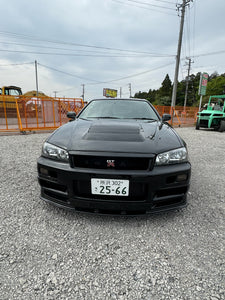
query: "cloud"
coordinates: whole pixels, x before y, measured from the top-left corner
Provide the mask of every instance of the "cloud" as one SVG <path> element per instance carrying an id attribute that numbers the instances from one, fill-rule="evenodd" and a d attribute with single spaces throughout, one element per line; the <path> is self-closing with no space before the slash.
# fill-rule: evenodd
<path id="1" fill-rule="evenodd" d="M 40 65 L 38 71 L 40 91 L 50 94 L 57 90 L 61 96 L 78 97 L 83 93 L 81 84 L 85 84 L 86 98 L 101 97 L 103 88 L 110 87 L 118 89 L 122 87 L 125 95 L 129 95 L 128 83 L 132 83 L 133 93 L 159 87 L 166 74 L 173 80 L 175 65 L 175 57 L 154 57 L 150 55 L 126 51 L 128 50 L 161 54 L 176 55 L 179 27 L 179 18 L 176 14 L 176 0 L 173 5 L 166 4 L 174 9 L 174 11 L 162 9 L 158 13 L 155 7 L 148 7 L 154 10 L 142 9 L 125 0 L 121 0 L 120 3 L 109 0 L 85 0 L 79 1 L 67 0 L 63 1 L 43 0 L 28 2 L 24 0 L 12 0 L 5 2 L 1 10 L 0 29 L 0 47 L 1 57 L 1 64 L 10 64 L 24 62 L 33 62 L 37 60 Z M 191 56 L 194 61 L 192 70 L 196 72 L 216 70 L 220 73 L 225 73 L 222 62 L 225 57 L 225 53 L 209 56 L 194 57 L 194 55 L 212 52 L 216 50 L 223 50 L 225 45 L 223 13 L 225 7 L 224 0 L 217 0 L 216 5 L 212 5 L 212 0 L 206 0 L 203 4 L 195 0 L 186 11 L 186 16 L 182 50 L 182 57 Z M 25 91 L 34 89 L 35 81 L 34 65 L 0 67 L 0 79 L 2 85 L 7 84 L 20 85 Z M 92 84 L 96 81 L 104 82 L 144 72 L 148 70 L 153 71 L 119 81 L 105 84 Z M 185 61 L 181 61 L 180 80 L 186 73 Z M 125 50 L 125 51 L 113 50 L 108 48 Z M 50 66 L 51 70 L 43 66 Z M 57 72 L 55 68 L 63 73 Z M 80 45 L 90 45 L 86 47 Z"/>

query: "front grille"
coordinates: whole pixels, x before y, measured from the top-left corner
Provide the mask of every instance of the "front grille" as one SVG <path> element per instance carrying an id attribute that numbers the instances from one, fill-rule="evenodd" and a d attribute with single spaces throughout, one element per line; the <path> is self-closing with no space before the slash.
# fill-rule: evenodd
<path id="1" fill-rule="evenodd" d="M 200 126 L 204 127 L 208 127 L 208 120 L 202 120 L 201 118 L 200 122 Z"/>
<path id="2" fill-rule="evenodd" d="M 135 157 L 110 157 L 82 155 L 73 155 L 72 158 L 72 167 L 82 168 L 97 169 L 105 169 L 126 170 L 147 170 L 151 168 L 152 159 L 151 158 Z"/>

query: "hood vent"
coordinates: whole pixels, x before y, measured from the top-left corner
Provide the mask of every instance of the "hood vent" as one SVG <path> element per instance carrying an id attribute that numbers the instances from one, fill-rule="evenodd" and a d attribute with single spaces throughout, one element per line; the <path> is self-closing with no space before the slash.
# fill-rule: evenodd
<path id="1" fill-rule="evenodd" d="M 121 122 L 119 126 L 115 124 L 105 125 L 92 125 L 89 129 L 87 133 L 83 136 L 83 139 L 88 140 L 98 140 L 113 141 L 138 142 L 142 142 L 145 140 L 144 139 L 140 132 L 140 127 L 137 125 L 121 125 Z"/>

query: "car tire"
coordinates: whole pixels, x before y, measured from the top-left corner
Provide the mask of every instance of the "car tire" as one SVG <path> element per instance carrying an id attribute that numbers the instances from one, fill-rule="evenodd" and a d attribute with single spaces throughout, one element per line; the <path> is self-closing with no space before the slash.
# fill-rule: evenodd
<path id="1" fill-rule="evenodd" d="M 200 126 L 200 124 L 198 123 L 200 123 L 199 120 L 200 119 L 197 119 L 196 124 L 196 130 L 199 130 Z"/>
<path id="2" fill-rule="evenodd" d="M 217 131 L 221 132 L 225 131 L 225 121 L 223 120 L 222 119 L 220 123 L 219 130 Z"/>

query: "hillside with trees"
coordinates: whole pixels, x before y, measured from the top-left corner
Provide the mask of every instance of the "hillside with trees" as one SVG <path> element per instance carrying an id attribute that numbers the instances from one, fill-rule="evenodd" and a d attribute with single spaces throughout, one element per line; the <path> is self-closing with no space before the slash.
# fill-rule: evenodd
<path id="1" fill-rule="evenodd" d="M 133 96 L 136 98 L 143 98 L 148 100 L 155 105 L 159 105 L 170 106 L 171 104 L 172 91 L 173 87 L 172 82 L 168 74 L 167 74 L 164 79 L 162 83 L 160 88 L 156 90 L 150 88 L 148 92 L 142 92 L 140 91 Z M 203 104 L 208 102 L 209 95 L 218 95 L 225 94 L 225 73 L 220 75 L 216 72 L 212 73 L 214 74 L 209 75 L 209 79 L 207 87 L 206 94 L 203 98 Z M 201 74 L 200 72 L 195 75 L 193 74 L 189 76 L 189 80 L 187 102 L 187 106 L 198 106 L 199 104 L 200 96 L 198 95 L 199 83 Z M 183 106 L 184 104 L 186 85 L 186 80 L 181 80 L 183 81 L 178 82 L 177 88 L 177 92 L 176 105 Z"/>

